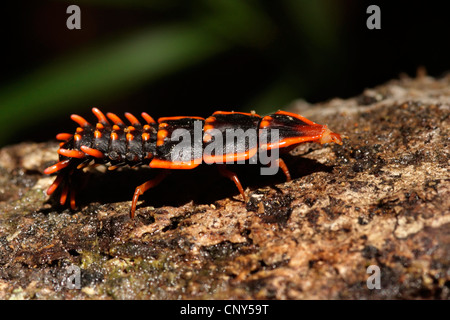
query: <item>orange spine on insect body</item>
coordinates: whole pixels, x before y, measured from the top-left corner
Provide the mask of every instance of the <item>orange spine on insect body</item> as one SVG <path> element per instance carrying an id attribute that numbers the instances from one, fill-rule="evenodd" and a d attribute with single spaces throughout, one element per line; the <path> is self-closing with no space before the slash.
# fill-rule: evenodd
<path id="1" fill-rule="evenodd" d="M 218 111 L 208 118 L 183 116 L 159 118 L 157 122 L 147 113 L 142 113 L 143 123 L 130 113 L 125 113 L 129 126 L 118 116 L 112 113 L 103 114 L 99 109 L 93 107 L 92 111 L 98 120 L 94 126 L 79 115 L 72 115 L 71 119 L 79 125 L 73 133 L 61 133 L 56 136 L 61 141 L 59 151 L 59 162 L 45 169 L 44 174 L 57 173 L 57 177 L 46 193 L 52 195 L 59 189 L 59 203 L 64 206 L 68 201 L 71 208 L 76 209 L 75 195 L 78 184 L 78 176 L 85 167 L 94 164 L 104 164 L 111 170 L 124 166 L 136 167 L 145 165 L 160 171 L 156 178 L 148 181 L 136 188 L 132 200 L 130 215 L 134 217 L 139 196 L 149 189 L 154 187 L 161 182 L 170 170 L 183 169 L 192 169 L 203 163 L 216 163 L 221 174 L 233 181 L 245 201 L 245 192 L 236 174 L 226 169 L 226 164 L 253 159 L 262 150 L 287 151 L 302 143 L 309 142 L 342 144 L 342 139 L 340 135 L 331 131 L 326 125 L 317 124 L 295 113 L 280 111 L 264 117 L 251 113 Z M 247 138 L 227 140 L 229 131 L 248 133 L 255 133 L 252 144 Z M 288 180 L 292 179 L 288 169 L 282 158 L 277 158 L 275 163 L 283 172 Z M 189 142 L 183 148 L 179 148 L 181 139 Z M 220 145 L 217 141 L 225 141 Z M 180 138 L 184 133 L 184 139 Z"/>

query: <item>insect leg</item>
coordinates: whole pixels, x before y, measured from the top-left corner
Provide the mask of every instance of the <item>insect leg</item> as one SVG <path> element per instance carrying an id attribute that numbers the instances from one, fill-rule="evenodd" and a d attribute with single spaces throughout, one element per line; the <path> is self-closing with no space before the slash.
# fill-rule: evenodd
<path id="1" fill-rule="evenodd" d="M 287 181 L 291 181 L 291 176 L 289 170 L 287 166 L 283 160 L 284 159 L 278 158 L 277 160 L 277 164 L 280 169 L 282 170 L 286 177 L 286 179 Z"/>
<path id="2" fill-rule="evenodd" d="M 74 136 L 72 135 L 74 134 L 66 133 L 60 133 L 56 135 L 56 139 L 62 141 L 67 141 Z"/>
<path id="3" fill-rule="evenodd" d="M 134 218 L 135 214 L 136 207 L 139 196 L 143 194 L 147 190 L 156 186 L 168 175 L 168 171 L 162 171 L 153 179 L 148 181 L 137 187 L 136 187 L 133 198 L 132 203 L 130 214 L 130 218 Z"/>
<path id="4" fill-rule="evenodd" d="M 70 208 L 73 210 L 77 209 L 76 208 L 76 190 L 74 189 L 73 188 L 70 192 L 69 203 L 70 201 Z"/>
<path id="5" fill-rule="evenodd" d="M 57 176 L 57 177 L 52 184 L 48 189 L 47 191 L 47 195 L 50 195 L 54 193 L 57 188 L 58 188 L 65 177 L 65 175 L 61 173 L 60 172 Z"/>
<path id="6" fill-rule="evenodd" d="M 60 197 L 60 203 L 61 205 L 65 205 L 68 194 L 69 194 L 70 188 L 69 184 L 65 184 L 63 187 Z"/>
<path id="7" fill-rule="evenodd" d="M 236 174 L 233 172 L 226 169 L 225 165 L 218 165 L 218 167 L 219 171 L 222 176 L 226 177 L 234 182 L 239 191 L 243 198 L 244 202 L 246 202 L 246 198 L 244 190 Z"/>

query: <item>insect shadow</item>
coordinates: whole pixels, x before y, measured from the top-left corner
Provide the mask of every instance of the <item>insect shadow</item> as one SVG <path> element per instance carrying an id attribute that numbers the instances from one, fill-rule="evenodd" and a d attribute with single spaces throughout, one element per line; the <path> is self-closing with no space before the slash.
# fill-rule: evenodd
<path id="1" fill-rule="evenodd" d="M 228 179 L 220 175 L 216 165 L 202 165 L 192 170 L 173 170 L 170 175 L 157 186 L 149 190 L 139 198 L 144 201 L 137 208 L 144 208 L 148 206 L 158 207 L 167 206 L 180 206 L 192 201 L 197 204 L 211 204 L 221 199 L 233 197 L 237 201 L 243 201 L 234 183 Z M 87 184 L 79 191 L 77 205 L 84 206 L 90 203 L 110 203 L 130 201 L 137 186 L 155 177 L 157 171 L 153 169 L 142 167 L 136 170 L 126 168 L 114 171 L 88 173 L 85 178 Z M 236 165 L 227 165 L 227 169 L 236 173 L 245 189 L 249 187 L 250 191 L 263 187 L 272 186 L 285 182 L 286 178 L 280 169 L 276 175 L 261 175 L 261 165 Z M 288 155 L 284 155 L 283 158 L 289 169 L 293 180 L 318 172 L 331 172 L 333 167 L 322 164 L 315 160 Z"/>

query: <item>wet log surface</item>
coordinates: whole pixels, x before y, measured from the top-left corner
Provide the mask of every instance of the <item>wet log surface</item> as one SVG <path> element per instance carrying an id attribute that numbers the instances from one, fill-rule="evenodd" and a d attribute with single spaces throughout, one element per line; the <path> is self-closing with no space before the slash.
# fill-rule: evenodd
<path id="1" fill-rule="evenodd" d="M 286 159 L 294 179 L 286 184 L 282 174 L 261 177 L 256 166 L 240 166 L 236 168 L 249 200 L 245 204 L 232 183 L 219 175 L 213 166 L 205 166 L 194 170 L 173 173 L 161 185 L 141 196 L 135 220 L 129 218 L 130 200 L 135 187 L 154 175 L 153 171 L 144 169 L 107 172 L 100 167 L 90 171 L 88 182 L 78 197 L 80 209 L 74 212 L 58 206 L 44 193 L 54 178 L 45 176 L 42 170 L 57 159 L 57 142 L 27 143 L 4 147 L 0 152 L 0 299 L 335 299 L 448 299 L 450 288 L 450 76 L 440 79 L 427 77 L 399 79 L 369 90 L 352 99 L 336 99 L 314 106 L 300 102 L 292 104 L 290 111 L 300 113 L 315 122 L 327 124 L 334 131 L 348 136 L 343 146 L 304 144 L 292 152 Z M 369 289 L 367 267 L 377 265 L 380 271 L 380 289 Z M 80 270 L 80 289 L 71 289 L 66 285 L 74 270 Z"/>

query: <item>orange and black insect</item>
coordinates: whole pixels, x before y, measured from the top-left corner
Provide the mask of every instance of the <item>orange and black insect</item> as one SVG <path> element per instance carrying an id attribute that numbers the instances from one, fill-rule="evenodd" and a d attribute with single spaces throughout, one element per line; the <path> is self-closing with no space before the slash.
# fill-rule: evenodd
<path id="1" fill-rule="evenodd" d="M 125 113 L 125 117 L 130 122 L 129 126 L 119 117 L 112 113 L 103 114 L 99 109 L 93 107 L 92 111 L 99 121 L 94 126 L 79 115 L 72 115 L 71 119 L 79 125 L 74 134 L 61 133 L 56 136 L 61 142 L 58 152 L 60 161 L 44 170 L 45 174 L 58 173 L 56 179 L 47 191 L 48 196 L 54 194 L 56 190 L 60 190 L 59 203 L 64 206 L 68 201 L 72 209 L 76 208 L 75 197 L 78 178 L 85 167 L 94 164 L 104 164 L 111 170 L 123 166 L 135 167 L 145 165 L 161 171 L 155 178 L 144 183 L 136 188 L 133 196 L 130 215 L 134 217 L 139 196 L 149 189 L 159 184 L 171 169 L 192 169 L 203 163 L 218 163 L 220 173 L 234 182 L 245 201 L 244 190 L 236 174 L 226 169 L 226 164 L 249 160 L 262 150 L 276 150 L 287 151 L 304 142 L 328 143 L 332 142 L 342 144 L 341 136 L 329 130 L 326 125 L 320 125 L 294 113 L 282 111 L 263 117 L 253 113 L 231 112 L 218 111 L 206 119 L 199 117 L 170 117 L 160 118 L 157 122 L 146 113 L 142 113 L 143 125 L 133 114 Z M 204 152 L 216 141 L 217 133 L 225 139 L 225 135 L 231 129 L 254 130 L 257 134 L 256 143 L 252 144 L 246 139 L 227 141 L 220 150 L 209 153 Z M 180 161 L 173 157 L 174 148 L 178 145 L 180 139 L 173 139 L 178 129 L 183 129 L 191 135 L 189 153 Z M 275 163 L 284 173 L 288 181 L 291 179 L 289 171 L 282 158 L 277 158 Z M 270 134 L 275 128 L 278 135 L 277 139 L 270 139 Z M 200 129 L 201 135 L 196 134 Z M 216 133 L 213 137 L 212 132 Z"/>

